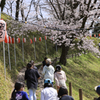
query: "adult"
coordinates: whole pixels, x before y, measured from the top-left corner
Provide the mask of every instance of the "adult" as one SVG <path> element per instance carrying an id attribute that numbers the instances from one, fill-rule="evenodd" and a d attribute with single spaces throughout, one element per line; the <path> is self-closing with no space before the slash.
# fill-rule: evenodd
<path id="1" fill-rule="evenodd" d="M 54 79 L 54 71 L 55 71 L 53 66 L 51 64 L 51 59 L 49 58 L 47 59 L 46 60 L 46 64 L 43 68 L 42 74 L 44 75 L 44 81 L 46 79 L 50 79 L 52 81 L 52 85 L 53 85 Z"/>
<path id="2" fill-rule="evenodd" d="M 100 89 L 100 85 L 98 86 L 96 86 L 95 89 L 96 92 L 99 96 L 96 100 L 100 100 Z"/>
<path id="3" fill-rule="evenodd" d="M 9 100 L 29 100 L 28 96 L 26 92 L 24 92 L 24 84 L 20 82 L 16 82 L 14 88 L 13 93 L 12 91 L 11 99 Z"/>
<path id="4" fill-rule="evenodd" d="M 67 88 L 66 84 L 66 80 L 67 80 L 65 72 L 63 71 L 61 66 L 59 65 L 57 65 L 55 69 L 54 77 L 56 84 L 57 89 L 58 91 L 60 87 L 64 87 Z"/>
<path id="5" fill-rule="evenodd" d="M 32 63 L 29 63 L 27 64 L 28 68 L 25 72 L 25 79 L 27 82 L 27 87 L 29 91 L 29 99 L 32 100 L 36 100 L 36 91 L 38 84 L 38 79 L 40 79 L 40 76 L 37 70 L 32 68 L 34 67 L 30 64 Z"/>
<path id="6" fill-rule="evenodd" d="M 33 67 L 33 69 L 36 69 L 37 71 L 37 67 L 34 65 L 34 61 L 32 59 L 30 62 Z"/>
<path id="7" fill-rule="evenodd" d="M 74 100 L 74 98 L 73 97 L 68 95 L 68 91 L 67 88 L 63 87 L 60 87 L 59 91 L 58 92 L 58 96 L 60 99 L 58 100 Z"/>
<path id="8" fill-rule="evenodd" d="M 100 49 L 100 41 L 98 45 L 99 45 L 99 51 Z"/>
<path id="9" fill-rule="evenodd" d="M 43 68 L 46 64 L 46 61 L 47 57 L 45 57 L 43 62 L 42 63 L 42 70 Z"/>
<path id="10" fill-rule="evenodd" d="M 52 86 L 52 81 L 50 79 L 46 79 L 44 82 L 44 88 L 41 92 L 41 100 L 58 100 L 57 93 L 57 92 Z"/>

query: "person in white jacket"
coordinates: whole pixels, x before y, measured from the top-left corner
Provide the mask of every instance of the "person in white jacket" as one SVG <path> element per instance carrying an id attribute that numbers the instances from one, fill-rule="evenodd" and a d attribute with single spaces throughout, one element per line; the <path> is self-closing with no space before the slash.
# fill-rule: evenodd
<path id="1" fill-rule="evenodd" d="M 54 73 L 55 69 L 54 68 L 51 64 L 51 59 L 49 58 L 47 59 L 46 60 L 46 64 L 43 68 L 42 74 L 44 75 L 44 81 L 46 79 L 50 79 L 52 81 L 52 85 L 53 85 L 54 79 Z"/>
<path id="2" fill-rule="evenodd" d="M 66 80 L 67 80 L 65 72 L 63 71 L 61 66 L 59 65 L 57 65 L 55 70 L 54 77 L 56 84 L 57 89 L 58 91 L 60 87 L 64 87 L 67 88 L 66 84 Z"/>
<path id="3" fill-rule="evenodd" d="M 58 95 L 56 89 L 55 90 L 52 86 L 52 81 L 50 79 L 46 79 L 44 82 L 44 88 L 41 92 L 41 100 L 58 100 L 58 96 L 57 98 Z"/>

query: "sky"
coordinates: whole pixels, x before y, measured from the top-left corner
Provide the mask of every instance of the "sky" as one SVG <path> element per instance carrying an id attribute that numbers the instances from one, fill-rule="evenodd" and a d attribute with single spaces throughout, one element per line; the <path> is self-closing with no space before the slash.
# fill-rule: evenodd
<path id="1" fill-rule="evenodd" d="M 29 15 L 29 19 L 30 19 L 36 16 L 36 14 L 34 10 L 34 7 L 32 7 L 32 8 Z M 25 8 L 29 6 L 31 0 L 24 0 L 24 6 Z M 14 2 L 13 7 L 13 12 L 12 16 L 14 19 L 15 15 L 16 7 L 15 9 L 16 4 Z M 43 11 L 42 12 L 44 18 L 48 18 L 49 16 L 47 12 Z M 9 15 L 11 13 L 8 14 L 7 10 L 6 8 L 5 8 L 3 12 L 7 14 Z M 25 9 L 25 12 L 24 12 L 26 16 L 28 9 Z M 21 14 L 19 12 L 19 19 L 22 20 L 21 18 Z M 7 4 L 6 4 L 7 9 L 9 7 Z M 44 0 L 42 0 L 41 4 L 42 3 L 43 3 Z M 15 0 L 11 0 L 9 1 L 13 1 Z M 7 1 L 9 0 L 5 0 Z M 10 10 L 8 11 L 10 12 Z M 40 17 L 40 16 L 39 15 L 39 17 Z"/>

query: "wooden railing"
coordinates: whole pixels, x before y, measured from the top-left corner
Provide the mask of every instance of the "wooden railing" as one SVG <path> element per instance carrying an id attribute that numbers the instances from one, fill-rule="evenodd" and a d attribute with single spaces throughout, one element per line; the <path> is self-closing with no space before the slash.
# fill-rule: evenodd
<path id="1" fill-rule="evenodd" d="M 72 84 L 73 83 L 69 82 L 69 95 L 72 96 Z M 79 100 L 83 100 L 83 98 L 82 89 L 79 89 Z M 96 98 L 92 99 L 94 100 L 98 99 Z"/>

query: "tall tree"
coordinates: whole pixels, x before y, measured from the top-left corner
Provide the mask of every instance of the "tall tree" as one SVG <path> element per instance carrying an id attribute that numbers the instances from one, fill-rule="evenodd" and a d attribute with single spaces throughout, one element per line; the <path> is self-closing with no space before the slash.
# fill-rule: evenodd
<path id="1" fill-rule="evenodd" d="M 3 11 L 5 4 L 6 0 L 1 0 L 0 4 L 1 10 L 2 11 Z"/>
<path id="2" fill-rule="evenodd" d="M 83 45 L 86 45 L 84 41 L 86 41 L 85 40 L 89 42 L 86 38 L 84 40 L 84 35 L 88 36 L 88 30 L 86 30 L 84 29 L 90 28 L 99 17 L 98 15 L 100 15 L 100 5 L 97 4 L 100 3 L 100 1 L 98 0 L 46 0 L 46 2 L 48 5 L 47 9 L 45 6 L 45 10 L 48 10 L 53 17 L 53 21 L 55 18 L 55 21 L 49 22 L 51 21 L 47 21 L 50 23 L 48 25 L 46 21 L 46 26 L 50 26 L 50 27 L 55 28 L 58 30 L 60 30 L 60 32 L 55 31 L 52 31 L 52 36 L 56 37 L 55 38 L 55 42 L 62 47 L 62 52 L 60 58 L 60 63 L 63 63 L 61 64 L 66 65 L 66 57 L 68 53 L 69 49 L 73 44 L 73 40 L 74 41 L 76 37 L 80 40 L 78 44 L 82 44 L 77 46 L 79 47 L 78 48 L 82 49 L 82 48 L 86 49 L 87 48 Z M 61 30 L 66 30 L 62 32 L 61 31 Z M 50 24 L 51 22 L 53 24 L 51 25 Z M 87 49 L 89 49 L 88 46 Z"/>
<path id="3" fill-rule="evenodd" d="M 15 16 L 15 20 L 18 20 L 19 14 L 19 12 L 20 0 L 16 0 L 16 11 Z"/>

